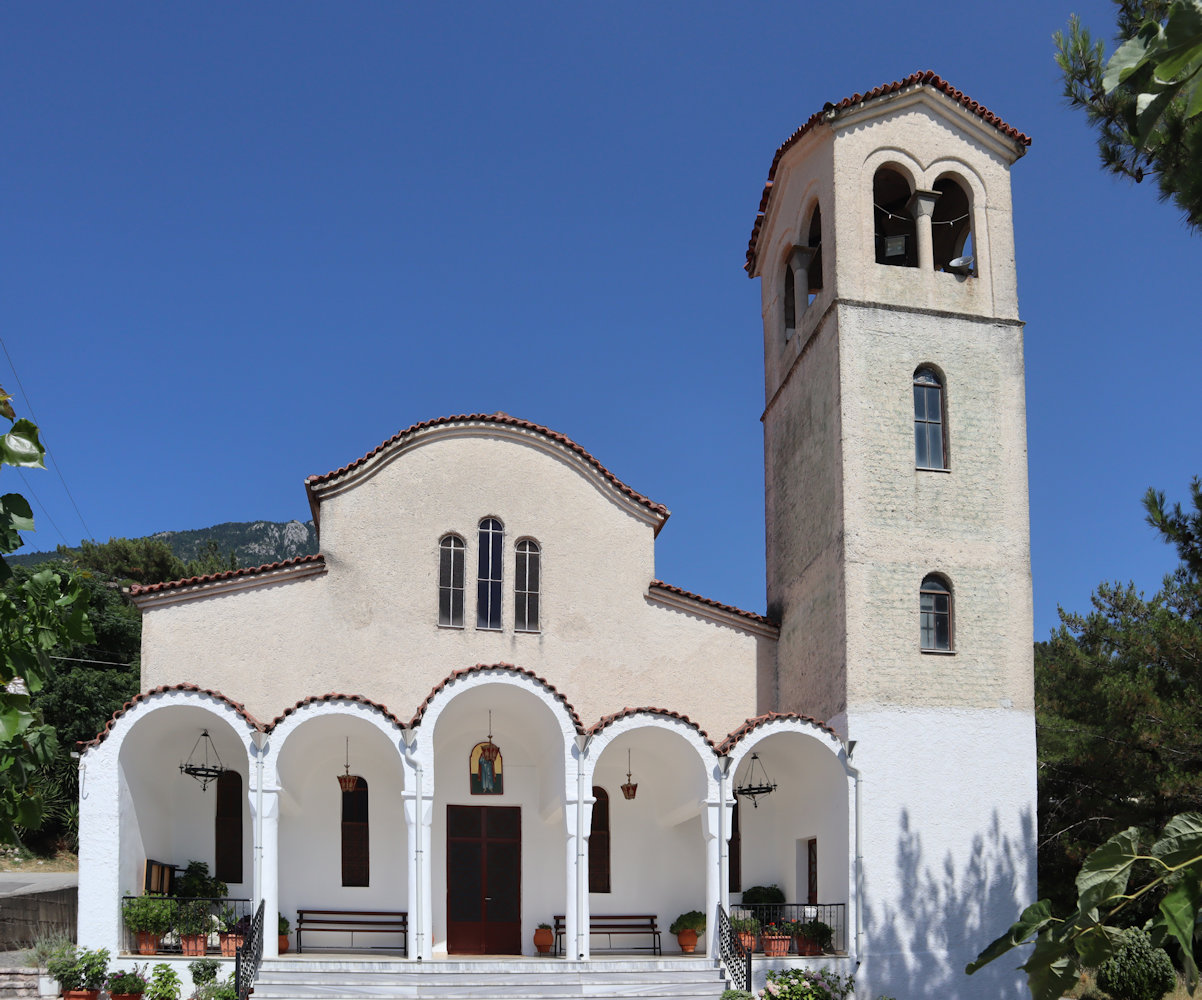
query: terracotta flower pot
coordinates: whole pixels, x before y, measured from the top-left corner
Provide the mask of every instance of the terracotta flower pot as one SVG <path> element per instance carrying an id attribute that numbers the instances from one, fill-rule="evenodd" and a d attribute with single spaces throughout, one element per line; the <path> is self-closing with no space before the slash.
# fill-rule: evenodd
<path id="1" fill-rule="evenodd" d="M 66 1000 L 98 1000 L 100 990 L 75 989 L 71 990 L 63 990 L 62 997 Z"/>
<path id="2" fill-rule="evenodd" d="M 136 933 L 136 946 L 138 954 L 143 955 L 152 955 L 157 953 L 159 949 L 161 936 L 151 932 L 144 932 L 140 931 Z"/>
<path id="3" fill-rule="evenodd" d="M 794 937 L 798 955 L 807 956 L 817 956 L 822 954 L 822 951 L 814 941 L 804 935 L 798 935 Z"/>
<path id="4" fill-rule="evenodd" d="M 683 953 L 690 954 L 695 953 L 698 939 L 697 931 L 690 929 L 686 929 L 677 933 L 677 937 L 678 943 Z"/>
<path id="5" fill-rule="evenodd" d="M 540 927 L 535 930 L 534 934 L 533 941 L 539 954 L 545 954 L 549 952 L 553 944 L 553 933 L 551 928 Z"/>
<path id="6" fill-rule="evenodd" d="M 763 948 L 765 956 L 772 957 L 782 957 L 788 954 L 789 946 L 791 939 L 788 935 L 765 934 L 763 937 Z"/>
<path id="7" fill-rule="evenodd" d="M 186 957 L 203 957 L 207 949 L 207 934 L 180 934 L 180 941 L 182 954 Z"/>
<path id="8" fill-rule="evenodd" d="M 231 932 L 219 932 L 220 951 L 223 957 L 235 957 L 238 948 L 242 946 L 244 938 L 243 934 Z"/>
<path id="9" fill-rule="evenodd" d="M 752 953 L 756 952 L 757 936 L 755 932 L 747 932 L 741 931 L 736 933 L 742 947 L 747 953 Z"/>
<path id="10" fill-rule="evenodd" d="M 289 949 L 289 938 L 288 934 L 278 934 L 278 950 L 279 954 L 285 954 Z"/>
<path id="11" fill-rule="evenodd" d="M 109 993 L 110 1000 L 138 1000 L 144 995 L 140 993 L 130 993 L 126 994 L 120 993 Z"/>

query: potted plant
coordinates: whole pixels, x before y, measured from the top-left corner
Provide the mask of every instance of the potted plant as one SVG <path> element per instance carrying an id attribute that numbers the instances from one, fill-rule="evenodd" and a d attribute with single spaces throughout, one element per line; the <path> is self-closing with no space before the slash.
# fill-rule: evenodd
<path id="1" fill-rule="evenodd" d="M 288 937 L 290 929 L 290 922 L 280 911 L 278 914 L 278 950 L 279 954 L 283 954 L 287 952 L 289 948 L 289 941 Z"/>
<path id="2" fill-rule="evenodd" d="M 173 902 L 162 894 L 147 893 L 143 895 L 126 899 L 123 905 L 123 917 L 128 930 L 135 935 L 137 952 L 142 955 L 153 955 L 158 951 L 161 936 L 171 931 L 173 919 Z"/>
<path id="3" fill-rule="evenodd" d="M 110 954 L 107 949 L 94 950 L 78 949 L 70 943 L 56 950 L 47 963 L 47 973 L 57 981 L 63 997 L 67 1000 L 96 1000 L 105 983 Z"/>
<path id="4" fill-rule="evenodd" d="M 207 863 L 191 859 L 185 868 L 183 874 L 176 879 L 173 888 L 173 894 L 178 897 L 187 897 L 211 899 L 219 899 L 228 896 L 228 887 L 226 883 L 210 876 Z"/>
<path id="5" fill-rule="evenodd" d="M 105 987 L 111 1000 L 129 1000 L 140 997 L 146 990 L 148 982 L 145 976 L 145 966 L 134 965 L 132 970 L 121 970 L 110 973 Z"/>
<path id="6" fill-rule="evenodd" d="M 181 989 L 181 981 L 179 976 L 168 963 L 160 963 L 153 966 L 151 978 L 144 993 L 144 1000 L 179 1000 Z"/>
<path id="7" fill-rule="evenodd" d="M 694 910 L 681 914 L 670 926 L 669 931 L 677 936 L 678 943 L 683 953 L 691 954 L 695 953 L 698 936 L 705 933 L 706 917 L 702 911 Z"/>
<path id="8" fill-rule="evenodd" d="M 794 933 L 798 955 L 820 955 L 825 953 L 830 946 L 833 938 L 833 930 L 829 925 L 816 918 L 807 921 L 794 923 Z"/>
<path id="9" fill-rule="evenodd" d="M 761 937 L 764 954 L 768 957 L 782 957 L 787 955 L 792 937 L 792 925 L 785 922 L 769 922 L 762 927 Z"/>
<path id="10" fill-rule="evenodd" d="M 207 949 L 208 935 L 211 928 L 211 919 L 208 900 L 203 899 L 194 899 L 180 902 L 175 929 L 179 932 L 182 954 L 187 957 L 203 957 Z"/>
<path id="11" fill-rule="evenodd" d="M 751 953 L 756 950 L 756 941 L 760 926 L 758 919 L 754 916 L 738 917 L 732 916 L 730 922 L 733 930 L 736 934 L 744 951 Z"/>
<path id="12" fill-rule="evenodd" d="M 216 959 L 204 958 L 189 963 L 188 968 L 193 984 L 193 1000 L 210 1000 L 216 979 L 219 964 Z"/>
<path id="13" fill-rule="evenodd" d="M 539 954 L 545 954 L 550 951 L 554 940 L 552 926 L 546 922 L 538 924 L 534 936 L 533 941 Z"/>
<path id="14" fill-rule="evenodd" d="M 785 895 L 777 884 L 752 886 L 743 891 L 741 905 L 746 908 L 750 908 L 762 924 L 783 922 Z"/>
<path id="15" fill-rule="evenodd" d="M 224 906 L 217 917 L 220 927 L 219 940 L 222 957 L 235 957 L 237 951 L 242 945 L 249 920 L 246 916 L 240 916 L 233 906 Z"/>

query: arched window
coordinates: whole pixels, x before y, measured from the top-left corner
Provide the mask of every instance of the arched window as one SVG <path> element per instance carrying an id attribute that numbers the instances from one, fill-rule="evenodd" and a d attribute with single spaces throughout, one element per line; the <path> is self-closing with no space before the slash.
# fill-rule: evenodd
<path id="1" fill-rule="evenodd" d="M 902 174 L 888 167 L 880 167 L 874 176 L 873 189 L 874 223 L 876 263 L 917 268 L 918 260 L 916 223 L 910 209 L 911 189 L 909 183 Z"/>
<path id="2" fill-rule="evenodd" d="M 496 630 L 501 629 L 502 601 L 502 563 L 503 527 L 498 519 L 489 517 L 482 520 L 479 525 L 478 588 L 478 604 L 477 629 Z"/>
<path id="3" fill-rule="evenodd" d="M 515 550 L 515 622 L 514 627 L 516 631 L 536 632 L 540 631 L 540 548 L 534 540 L 522 539 L 517 544 Z"/>
<path id="4" fill-rule="evenodd" d="M 463 627 L 464 597 L 465 542 L 455 535 L 446 535 L 439 542 L 439 626 Z"/>
<path id="5" fill-rule="evenodd" d="M 823 287 L 822 236 L 822 227 L 820 206 L 816 205 L 810 223 L 807 239 L 808 245 L 814 252 L 810 259 L 807 273 L 808 283 L 807 305 L 813 302 Z"/>
<path id="6" fill-rule="evenodd" d="M 595 801 L 593 807 L 589 843 L 589 893 L 611 893 L 611 864 L 609 810 L 609 798 L 607 792 L 599 786 L 594 786 L 592 790 Z"/>
<path id="7" fill-rule="evenodd" d="M 945 177 L 935 182 L 934 190 L 939 193 L 932 215 L 932 245 L 934 270 L 948 270 L 951 260 L 972 255 L 971 204 L 964 188 L 953 178 Z M 958 273 L 976 274 L 975 265 L 966 265 L 956 269 Z"/>
<path id="8" fill-rule="evenodd" d="M 243 880 L 243 842 L 242 829 L 243 807 L 243 783 L 240 773 L 227 769 L 218 778 L 216 784 L 215 849 L 214 876 L 220 881 L 240 884 Z"/>
<path id="9" fill-rule="evenodd" d="M 354 777 L 354 788 L 342 791 L 341 816 L 342 860 L 342 885 L 364 887 L 369 886 L 368 786 L 367 782 L 361 777 Z"/>
<path id="10" fill-rule="evenodd" d="M 918 469 L 946 470 L 947 466 L 946 436 L 944 430 L 944 413 L 943 386 L 939 376 L 932 368 L 924 367 L 916 371 L 913 378 L 915 452 L 915 464 Z"/>
<path id="11" fill-rule="evenodd" d="M 940 576 L 928 575 L 922 582 L 920 593 L 920 648 L 925 651 L 950 651 L 952 647 L 952 597 L 948 585 Z"/>
<path id="12" fill-rule="evenodd" d="M 791 260 L 786 266 L 784 279 L 783 300 L 785 334 L 787 339 L 792 335 L 796 328 L 796 314 L 795 273 Z"/>

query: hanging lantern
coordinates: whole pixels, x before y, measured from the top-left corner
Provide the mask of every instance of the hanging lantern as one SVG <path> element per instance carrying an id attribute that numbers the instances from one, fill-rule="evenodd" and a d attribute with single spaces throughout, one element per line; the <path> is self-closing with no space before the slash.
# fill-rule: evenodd
<path id="1" fill-rule="evenodd" d="M 480 756 L 484 760 L 490 763 L 494 763 L 500 754 L 500 749 L 492 740 L 491 710 L 489 710 L 489 724 L 487 741 L 481 748 Z"/>
<path id="2" fill-rule="evenodd" d="M 187 762 L 179 765 L 180 772 L 193 777 L 201 783 L 203 792 L 209 783 L 218 779 L 226 770 L 222 763 L 207 729 L 201 733 L 193 748 Z"/>
<path id="3" fill-rule="evenodd" d="M 632 800 L 636 797 L 638 785 L 631 782 L 631 752 L 628 748 L 628 763 L 627 782 L 622 785 L 621 789 L 626 800 Z"/>
<path id="4" fill-rule="evenodd" d="M 358 777 L 349 775 L 349 736 L 346 739 L 346 758 L 344 768 L 344 774 L 338 776 L 338 781 L 341 789 L 344 793 L 354 791 L 358 781 Z"/>
<path id="5" fill-rule="evenodd" d="M 758 807 L 757 797 L 768 795 L 776 789 L 776 784 L 771 782 L 767 774 L 766 769 L 756 753 L 752 753 L 750 765 L 745 775 L 745 779 L 742 785 L 737 785 L 734 790 L 736 796 L 752 799 L 754 809 Z M 757 763 L 760 771 L 760 776 L 758 782 L 755 774 Z"/>

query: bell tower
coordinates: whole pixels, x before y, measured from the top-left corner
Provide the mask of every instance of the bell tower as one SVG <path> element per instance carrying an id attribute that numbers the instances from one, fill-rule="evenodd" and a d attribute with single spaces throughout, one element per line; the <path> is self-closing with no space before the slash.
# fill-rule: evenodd
<path id="1" fill-rule="evenodd" d="M 781 622 L 777 662 L 777 709 L 823 718 L 847 740 L 866 783 L 860 834 L 870 891 L 865 911 L 891 915 L 900 943 L 893 962 L 971 961 L 982 944 L 966 926 L 943 926 L 926 953 L 914 902 L 893 893 L 919 873 L 898 871 L 899 843 L 908 840 L 933 868 L 946 858 L 965 881 L 982 842 L 1018 890 L 980 920 L 1002 928 L 1013 919 L 1015 901 L 1034 892 L 1035 755 L 1023 335 L 1017 302 L 1009 172 L 1031 140 L 933 74 L 922 73 L 824 107 L 797 130 L 775 154 L 748 249 L 747 273 L 761 279 L 765 382 L 767 611 Z M 998 995 L 998 986 L 969 980 L 962 995 Z"/>

